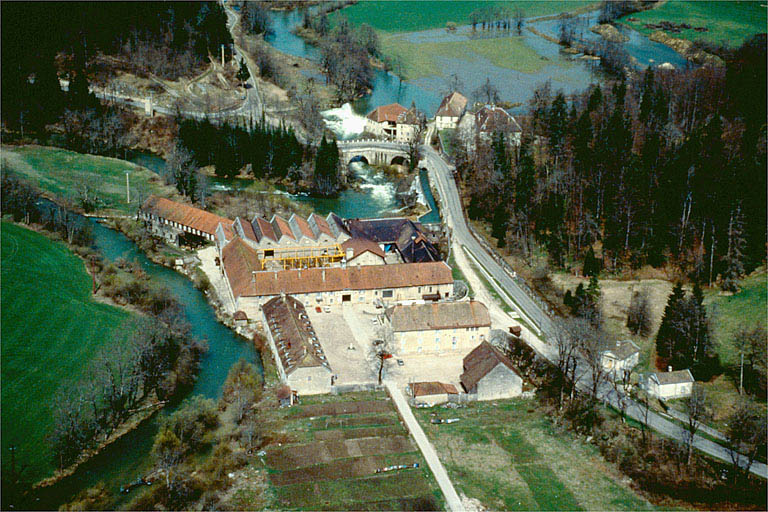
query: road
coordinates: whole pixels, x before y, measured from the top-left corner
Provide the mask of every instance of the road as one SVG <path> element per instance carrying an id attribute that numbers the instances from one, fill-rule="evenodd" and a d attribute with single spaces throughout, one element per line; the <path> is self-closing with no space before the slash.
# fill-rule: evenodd
<path id="1" fill-rule="evenodd" d="M 384 383 L 393 401 L 420 450 L 424 456 L 429 467 L 435 477 L 440 488 L 446 500 L 448 510 L 456 512 L 464 510 L 462 503 L 449 477 L 434 448 L 427 438 L 414 416 L 406 399 L 397 385 L 394 381 L 385 381 Z"/>
<path id="2" fill-rule="evenodd" d="M 441 202 L 441 214 L 445 223 L 452 231 L 453 243 L 462 246 L 469 256 L 482 266 L 485 273 L 492 278 L 488 280 L 502 296 L 506 295 L 514 301 L 511 305 L 525 318 L 529 319 L 540 333 L 547 349 L 543 350 L 539 347 L 533 347 L 538 353 L 552 362 L 556 363 L 557 351 L 554 344 L 547 341 L 548 333 L 553 332 L 554 324 L 538 301 L 530 295 L 486 249 L 472 234 L 465 220 L 458 190 L 452 175 L 453 168 L 432 148 L 426 145 L 421 146 L 423 162 L 428 170 L 430 178 L 437 188 Z M 639 422 L 645 423 L 646 415 L 639 404 L 624 395 L 619 395 L 610 384 L 605 383 L 598 389 L 598 398 L 618 409 L 622 400 L 627 404 L 626 415 Z M 650 410 L 647 415 L 647 425 L 654 430 L 672 439 L 684 440 L 685 431 L 680 426 Z M 693 446 L 709 455 L 729 463 L 732 462 L 729 451 L 724 447 L 710 440 L 697 435 L 694 439 Z M 350 142 L 346 145 L 358 148 L 384 149 L 395 147 L 401 148 L 405 145 L 383 141 L 378 142 Z M 582 360 L 577 370 L 579 387 L 584 390 L 590 390 L 587 366 Z M 768 466 L 756 461 L 751 467 L 751 472 L 764 478 L 768 478 Z M 472 269 L 461 269 L 470 273 Z"/>

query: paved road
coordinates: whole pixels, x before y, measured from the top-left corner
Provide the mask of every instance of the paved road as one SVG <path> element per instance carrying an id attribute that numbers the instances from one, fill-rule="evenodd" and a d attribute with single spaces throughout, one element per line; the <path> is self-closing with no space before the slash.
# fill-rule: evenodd
<path id="1" fill-rule="evenodd" d="M 427 438 L 414 416 L 406 399 L 394 381 L 385 381 L 384 383 L 394 403 L 404 420 L 406 425 L 426 460 L 429 467 L 434 475 L 441 490 L 446 500 L 448 510 L 456 512 L 464 510 L 462 503 L 443 465 L 439 459 L 434 448 Z"/>
<path id="2" fill-rule="evenodd" d="M 548 333 L 553 332 L 554 324 L 539 304 L 524 291 L 513 278 L 496 260 L 471 233 L 466 223 L 456 184 L 452 176 L 453 168 L 431 147 L 423 145 L 421 150 L 430 178 L 437 188 L 441 199 L 441 214 L 445 222 L 452 230 L 453 242 L 463 247 L 485 270 L 493 278 L 488 281 L 499 291 L 511 298 L 514 304 L 510 304 L 523 316 L 531 320 L 540 331 L 548 350 L 541 350 L 534 347 L 542 356 L 555 363 L 556 352 L 553 343 L 547 343 Z M 646 417 L 641 406 L 626 396 L 617 394 L 611 385 L 604 383 L 598 391 L 599 398 L 618 409 L 621 401 L 627 404 L 626 414 L 639 422 L 644 422 Z M 647 417 L 647 425 L 665 436 L 679 440 L 684 439 L 685 431 L 680 426 L 656 413 L 649 410 Z M 727 462 L 732 462 L 729 451 L 722 446 L 700 436 L 695 436 L 693 444 L 696 448 L 710 455 Z M 577 371 L 581 376 L 578 386 L 586 390 L 590 389 L 586 366 L 582 361 Z M 383 141 L 374 143 L 359 143 L 354 145 L 359 148 L 364 144 L 373 149 L 399 147 L 403 145 Z M 751 467 L 751 472 L 768 479 L 768 467 L 764 464 L 755 461 Z"/>

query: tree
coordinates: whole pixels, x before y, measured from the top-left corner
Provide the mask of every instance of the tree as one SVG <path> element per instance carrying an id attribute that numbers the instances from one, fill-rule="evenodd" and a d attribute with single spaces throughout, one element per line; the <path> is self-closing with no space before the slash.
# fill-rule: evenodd
<path id="1" fill-rule="evenodd" d="M 711 416 L 710 409 L 708 404 L 705 389 L 699 384 L 695 382 L 690 396 L 686 397 L 684 401 L 687 412 L 687 419 L 683 438 L 687 454 L 687 462 L 690 466 L 693 447 L 693 442 L 695 435 L 702 423 L 708 421 Z"/>
<path id="2" fill-rule="evenodd" d="M 486 78 L 486 81 L 473 92 L 473 96 L 476 101 L 487 104 L 494 104 L 500 102 L 500 94 L 498 89 L 491 83 L 490 78 Z"/>
<path id="3" fill-rule="evenodd" d="M 652 326 L 650 298 L 648 290 L 645 287 L 640 290 L 634 292 L 631 298 L 628 310 L 626 325 L 629 330 L 634 334 L 639 334 L 647 338 L 651 333 Z"/>
<path id="4" fill-rule="evenodd" d="M 601 269 L 601 265 L 600 261 L 596 257 L 592 246 L 589 247 L 585 256 L 583 266 L 583 275 L 589 277 L 598 275 Z"/>
<path id="5" fill-rule="evenodd" d="M 745 387 L 750 392 L 758 394 L 764 394 L 766 387 L 766 358 L 765 341 L 768 337 L 765 326 L 761 324 L 752 328 L 742 327 L 737 333 L 734 340 L 734 344 L 739 353 L 739 392 L 743 395 Z"/>
<path id="6" fill-rule="evenodd" d="M 514 12 L 515 26 L 518 36 L 522 35 L 523 26 L 525 21 L 525 13 L 521 8 L 517 7 Z"/>
<path id="7" fill-rule="evenodd" d="M 669 297 L 662 318 L 661 324 L 658 331 L 656 339 L 656 352 L 658 357 L 662 359 L 665 366 L 673 355 L 673 350 L 677 337 L 686 335 L 686 323 L 683 317 L 684 313 L 685 294 L 682 287 L 682 283 L 678 282 L 673 289 L 672 293 Z"/>
<path id="8" fill-rule="evenodd" d="M 734 480 L 738 480 L 740 476 L 747 476 L 755 459 L 761 452 L 765 454 L 766 444 L 766 424 L 768 420 L 764 412 L 745 400 L 740 400 L 728 420 L 728 428 L 726 434 L 729 454 L 733 464 L 733 470 Z"/>
<path id="9" fill-rule="evenodd" d="M 744 220 L 740 204 L 730 211 L 727 235 L 728 239 L 728 247 L 727 252 L 723 257 L 726 268 L 722 278 L 721 287 L 723 291 L 732 292 L 738 292 L 738 280 L 744 275 L 743 253 L 746 243 L 744 235 Z"/>
<path id="10" fill-rule="evenodd" d="M 242 58 L 240 60 L 240 67 L 236 77 L 240 80 L 241 84 L 244 86 L 250 78 L 250 73 L 247 66 Z"/>
<path id="11" fill-rule="evenodd" d="M 166 179 L 175 185 L 179 193 L 188 197 L 194 198 L 197 192 L 198 172 L 196 163 L 191 152 L 181 145 L 177 144 L 168 155 L 166 162 Z"/>
<path id="12" fill-rule="evenodd" d="M 317 152 L 315 163 L 314 178 L 314 192 L 320 195 L 326 196 L 335 195 L 338 191 L 339 167 L 339 154 L 338 147 L 335 141 L 327 142 L 324 136 L 323 136 Z"/>

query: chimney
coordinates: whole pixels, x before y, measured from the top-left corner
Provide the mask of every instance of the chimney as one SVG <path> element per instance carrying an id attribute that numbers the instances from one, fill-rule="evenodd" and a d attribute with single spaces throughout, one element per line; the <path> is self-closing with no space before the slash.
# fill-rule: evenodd
<path id="1" fill-rule="evenodd" d="M 353 258 L 354 254 L 354 249 L 350 247 L 348 247 L 345 252 L 345 257 L 347 261 L 351 260 Z"/>
<path id="2" fill-rule="evenodd" d="M 324 284 L 326 280 L 326 271 L 323 267 L 322 272 L 322 280 Z"/>
<path id="3" fill-rule="evenodd" d="M 299 268 L 298 271 L 298 278 L 301 279 L 301 268 Z"/>
<path id="4" fill-rule="evenodd" d="M 672 372 L 673 371 L 672 366 L 668 366 L 668 372 Z"/>

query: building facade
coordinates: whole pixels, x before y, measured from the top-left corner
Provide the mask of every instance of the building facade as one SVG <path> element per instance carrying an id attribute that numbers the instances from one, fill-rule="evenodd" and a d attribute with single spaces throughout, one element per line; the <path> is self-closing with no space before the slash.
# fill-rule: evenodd
<path id="1" fill-rule="evenodd" d="M 409 395 L 413 398 L 415 403 L 426 404 L 430 406 L 445 403 L 458 397 L 458 390 L 451 384 L 432 381 L 433 382 L 415 382 L 409 384 L 408 389 Z"/>
<path id="2" fill-rule="evenodd" d="M 646 391 L 652 396 L 662 399 L 671 399 L 687 397 L 691 395 L 695 381 L 690 370 L 683 370 L 651 373 L 646 382 Z"/>
<path id="3" fill-rule="evenodd" d="M 437 302 L 405 305 L 401 304 L 393 306 L 387 309 L 384 316 L 386 324 L 392 331 L 393 347 L 397 354 L 423 354 L 466 353 L 488 338 L 491 322 L 487 308 L 482 303 L 475 301 L 462 301 L 460 302 Z"/>
<path id="4" fill-rule="evenodd" d="M 622 377 L 639 363 L 639 347 L 633 342 L 629 340 L 624 341 L 617 341 L 615 345 L 601 352 L 601 363 L 604 369 L 615 377 Z"/>
<path id="5" fill-rule="evenodd" d="M 444 97 L 435 115 L 435 126 L 437 130 L 448 129 L 456 129 L 460 120 L 466 109 L 468 101 L 466 97 L 457 92 L 454 92 Z"/>
<path id="6" fill-rule="evenodd" d="M 465 357 L 463 363 L 464 372 L 460 378 L 462 386 L 466 392 L 473 395 L 478 401 L 510 398 L 523 395 L 523 380 L 520 373 L 506 356 L 498 349 L 487 342 L 483 342 Z"/>
<path id="7" fill-rule="evenodd" d="M 402 143 L 409 143 L 415 140 L 424 122 L 423 115 L 413 107 L 410 110 L 397 103 L 380 106 L 369 113 L 366 117 L 366 131 L 385 139 Z"/>
<path id="8" fill-rule="evenodd" d="M 176 245 L 187 243 L 194 244 L 202 242 L 211 242 L 215 240 L 217 229 L 221 223 L 223 233 L 231 237 L 232 233 L 231 227 L 232 221 L 206 211 L 181 203 L 157 196 L 151 195 L 143 204 L 139 210 L 138 217 L 143 221 L 152 235 L 162 238 L 167 242 Z"/>

